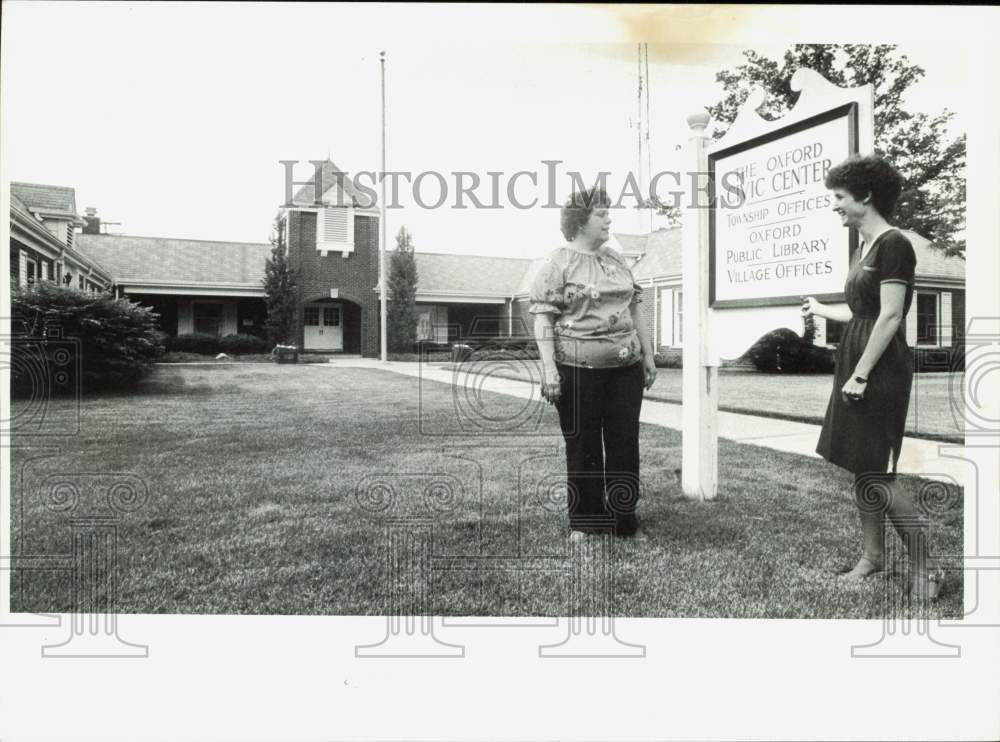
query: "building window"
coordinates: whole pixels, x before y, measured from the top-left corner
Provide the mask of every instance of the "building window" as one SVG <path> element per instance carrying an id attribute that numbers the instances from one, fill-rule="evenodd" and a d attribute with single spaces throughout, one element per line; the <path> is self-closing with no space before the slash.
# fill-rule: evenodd
<path id="1" fill-rule="evenodd" d="M 835 320 L 825 319 L 826 330 L 825 331 L 825 344 L 829 346 L 837 345 L 841 342 L 843 334 L 844 323 Z M 816 317 L 815 320 L 818 324 L 825 320 L 821 318 Z"/>
<path id="2" fill-rule="evenodd" d="M 24 280 L 26 285 L 33 285 L 39 277 L 39 267 L 37 262 L 31 258 L 27 258 L 25 262 L 25 273 Z"/>
<path id="3" fill-rule="evenodd" d="M 939 341 L 938 333 L 939 321 L 939 295 L 935 292 L 917 292 L 917 336 L 916 341 L 918 345 L 929 345 L 936 346 Z"/>
<path id="4" fill-rule="evenodd" d="M 660 288 L 659 293 L 659 335 L 658 342 L 660 347 L 682 347 L 683 309 L 683 291 L 679 288 Z"/>
<path id="5" fill-rule="evenodd" d="M 193 302 L 193 322 L 194 332 L 207 334 L 217 336 L 221 335 L 222 326 L 223 310 L 221 302 L 199 302 Z"/>
<path id="6" fill-rule="evenodd" d="M 683 343 L 683 290 L 676 290 L 674 293 L 674 343 L 676 347 L 681 347 Z"/>
<path id="7" fill-rule="evenodd" d="M 306 307 L 304 310 L 304 326 L 319 326 L 319 307 Z"/>

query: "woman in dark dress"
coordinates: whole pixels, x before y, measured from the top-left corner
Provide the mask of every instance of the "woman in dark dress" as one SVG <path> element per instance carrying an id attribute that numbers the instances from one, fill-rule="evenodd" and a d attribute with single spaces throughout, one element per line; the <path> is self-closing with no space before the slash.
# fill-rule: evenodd
<path id="1" fill-rule="evenodd" d="M 823 458 L 855 474 L 854 495 L 860 511 L 863 535 L 863 553 L 858 563 L 843 576 L 858 581 L 884 570 L 884 524 L 886 515 L 907 547 L 911 578 L 907 591 L 917 601 L 936 600 L 944 574 L 928 561 L 927 522 L 910 497 L 896 483 L 895 476 L 902 443 L 913 374 L 912 358 L 906 342 L 904 320 L 912 301 L 916 258 L 911 244 L 903 234 L 887 222 L 901 193 L 903 179 L 895 168 L 879 157 L 855 155 L 830 170 L 824 183 L 834 194 L 834 209 L 846 227 L 857 229 L 863 241 L 853 257 L 845 286 L 846 308 L 829 307 L 808 296 L 804 301 L 802 313 L 847 323 L 837 353 L 834 385 L 816 450 Z"/>

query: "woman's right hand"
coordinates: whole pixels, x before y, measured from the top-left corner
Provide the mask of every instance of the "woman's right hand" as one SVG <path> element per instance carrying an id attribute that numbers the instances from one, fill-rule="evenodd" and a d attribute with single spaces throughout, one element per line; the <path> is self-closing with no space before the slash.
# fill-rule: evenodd
<path id="1" fill-rule="evenodd" d="M 541 392 L 543 399 L 554 405 L 558 404 L 561 394 L 560 374 L 554 370 L 549 372 L 545 372 L 542 379 Z"/>
<path id="2" fill-rule="evenodd" d="M 802 315 L 807 318 L 813 316 L 813 315 L 822 317 L 823 316 L 822 312 L 824 305 L 813 297 L 803 297 L 802 311 Z"/>

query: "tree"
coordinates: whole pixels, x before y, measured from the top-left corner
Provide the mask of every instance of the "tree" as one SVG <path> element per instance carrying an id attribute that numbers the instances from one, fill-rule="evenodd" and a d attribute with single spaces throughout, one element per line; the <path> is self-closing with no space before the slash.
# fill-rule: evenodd
<path id="1" fill-rule="evenodd" d="M 790 86 L 791 76 L 799 67 L 809 67 L 839 86 L 849 88 L 872 83 L 874 90 L 874 149 L 895 165 L 907 181 L 892 220 L 926 237 L 947 254 L 964 255 L 966 138 L 964 134 L 949 141 L 946 128 L 954 113 L 945 110 L 934 116 L 906 111 L 903 104 L 904 92 L 924 76 L 924 70 L 897 51 L 894 45 L 851 45 L 797 44 L 786 50 L 781 63 L 750 50 L 744 51 L 745 63 L 717 73 L 716 80 L 724 85 L 724 99 L 707 109 L 717 123 L 713 136 L 719 138 L 733 121 L 752 88 L 759 85 L 769 94 L 758 112 L 766 120 L 778 119 L 793 106 L 798 95 Z"/>
<path id="2" fill-rule="evenodd" d="M 276 218 L 270 240 L 272 247 L 271 254 L 265 263 L 265 277 L 263 281 L 266 294 L 267 318 L 265 324 L 267 339 L 273 344 L 292 344 L 296 329 L 297 275 L 290 265 L 285 243 L 285 224 L 280 218 Z"/>
<path id="3" fill-rule="evenodd" d="M 645 203 L 646 208 L 650 208 L 654 209 L 657 216 L 665 217 L 669 228 L 681 225 L 682 221 L 682 211 L 679 206 L 666 202 L 655 196 L 651 196 Z"/>
<path id="4" fill-rule="evenodd" d="M 415 299 L 418 276 L 411 235 L 403 225 L 396 236 L 397 245 L 391 256 L 389 268 L 388 287 L 389 304 L 387 310 L 387 323 L 388 327 L 387 344 L 393 352 L 411 352 L 416 339 L 416 318 Z"/>

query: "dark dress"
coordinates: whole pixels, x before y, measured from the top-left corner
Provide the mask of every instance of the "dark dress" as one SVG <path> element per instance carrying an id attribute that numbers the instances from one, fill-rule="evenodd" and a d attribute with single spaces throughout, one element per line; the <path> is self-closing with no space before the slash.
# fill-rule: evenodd
<path id="1" fill-rule="evenodd" d="M 854 253 L 845 286 L 845 298 L 853 316 L 845 327 L 837 353 L 833 387 L 816 451 L 823 458 L 853 473 L 895 473 L 903 437 L 913 374 L 913 362 L 905 337 L 905 321 L 901 321 L 898 329 L 869 375 L 863 399 L 847 402 L 843 400 L 841 389 L 854 372 L 856 365 L 864 351 L 880 311 L 880 288 L 882 283 L 897 282 L 906 284 L 903 317 L 908 313 L 912 300 L 916 259 L 912 244 L 898 229 L 891 229 L 878 237 L 863 258 L 859 260 L 860 249 Z"/>

